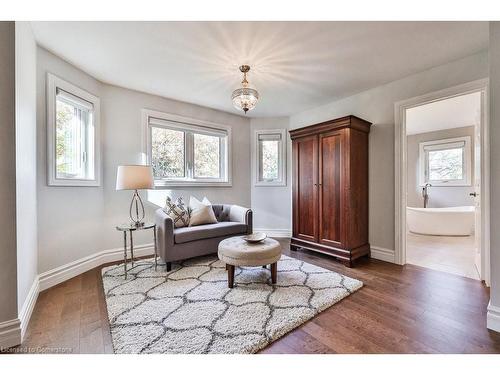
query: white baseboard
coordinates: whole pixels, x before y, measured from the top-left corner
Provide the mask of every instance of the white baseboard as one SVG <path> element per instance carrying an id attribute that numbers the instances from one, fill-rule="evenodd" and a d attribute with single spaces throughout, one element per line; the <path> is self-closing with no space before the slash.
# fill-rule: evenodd
<path id="1" fill-rule="evenodd" d="M 385 248 L 376 246 L 370 246 L 371 250 L 371 256 L 372 258 L 392 263 L 395 263 L 395 251 L 390 249 Z"/>
<path id="2" fill-rule="evenodd" d="M 0 322 L 0 350 L 4 349 L 21 344 L 21 325 L 19 319 L 14 319 L 4 322 Z"/>
<path id="3" fill-rule="evenodd" d="M 267 234 L 267 236 L 277 238 L 290 238 L 292 235 L 292 231 L 288 229 L 274 229 L 258 228 L 254 228 L 253 230 L 254 234 L 256 232 L 263 232 Z"/>
<path id="4" fill-rule="evenodd" d="M 36 276 L 31 287 L 27 296 L 19 313 L 20 326 L 21 330 L 21 341 L 24 339 L 25 333 L 38 297 L 39 291 L 39 276 Z"/>
<path id="5" fill-rule="evenodd" d="M 491 299 L 490 301 L 487 310 L 487 328 L 495 331 L 500 332 L 500 307 L 495 306 L 491 304 Z"/>
<path id="6" fill-rule="evenodd" d="M 39 290 L 42 291 L 96 267 L 106 263 L 121 260 L 123 259 L 123 248 L 118 248 L 116 249 L 104 250 L 61 266 L 43 273 L 39 275 Z M 140 257 L 154 254 L 154 248 L 152 243 L 150 244 L 140 245 L 134 246 L 134 257 Z M 130 251 L 126 252 L 130 255 Z"/>

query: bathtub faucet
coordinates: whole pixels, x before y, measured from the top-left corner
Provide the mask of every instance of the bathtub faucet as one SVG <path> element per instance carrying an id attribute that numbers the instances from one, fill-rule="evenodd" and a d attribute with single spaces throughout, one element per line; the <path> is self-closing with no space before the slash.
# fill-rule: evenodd
<path id="1" fill-rule="evenodd" d="M 429 183 L 426 183 L 423 188 L 422 191 L 422 195 L 424 199 L 424 208 L 428 207 L 427 206 L 429 197 L 428 192 L 428 187 L 429 187 L 433 186 Z"/>

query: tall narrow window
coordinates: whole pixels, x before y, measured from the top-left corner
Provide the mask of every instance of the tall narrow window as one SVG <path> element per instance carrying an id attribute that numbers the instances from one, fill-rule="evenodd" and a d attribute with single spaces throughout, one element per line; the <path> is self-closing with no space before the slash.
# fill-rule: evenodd
<path id="1" fill-rule="evenodd" d="M 255 134 L 255 171 L 256 179 L 255 184 L 258 186 L 282 186 L 286 185 L 286 170 L 285 161 L 286 157 L 285 146 L 285 130 L 257 130 Z"/>
<path id="2" fill-rule="evenodd" d="M 65 186 L 99 186 L 99 151 L 97 146 L 99 115 L 99 99 L 88 93 L 50 74 L 47 77 L 47 96 L 48 109 L 47 114 L 48 124 L 48 185 Z"/>
<path id="3" fill-rule="evenodd" d="M 197 185 L 231 185 L 229 161 L 230 128 L 224 126 L 197 120 L 184 118 L 154 111 L 143 110 L 146 133 L 146 151 L 147 157 L 151 162 L 156 186 Z"/>

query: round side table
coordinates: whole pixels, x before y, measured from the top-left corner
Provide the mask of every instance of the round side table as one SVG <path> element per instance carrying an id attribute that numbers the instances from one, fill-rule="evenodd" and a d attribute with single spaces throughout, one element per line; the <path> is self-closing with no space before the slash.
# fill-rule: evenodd
<path id="1" fill-rule="evenodd" d="M 133 236 L 133 232 L 143 230 L 149 229 L 153 229 L 154 246 L 155 258 L 155 271 L 157 268 L 157 251 L 156 228 L 156 224 L 152 222 L 147 222 L 141 226 L 137 226 L 133 223 L 129 223 L 123 224 L 116 226 L 116 230 L 123 232 L 124 240 L 124 274 L 125 280 L 127 277 L 127 231 L 130 235 L 130 241 L 131 261 L 132 267 L 134 264 L 134 256 L 133 249 L 134 251 Z"/>

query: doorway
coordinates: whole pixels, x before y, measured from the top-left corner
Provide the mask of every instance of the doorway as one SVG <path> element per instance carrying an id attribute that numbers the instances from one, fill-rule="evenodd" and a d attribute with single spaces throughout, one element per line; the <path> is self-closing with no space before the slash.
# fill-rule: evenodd
<path id="1" fill-rule="evenodd" d="M 489 164 L 487 104 L 488 80 L 481 80 L 397 103 L 396 108 L 396 244 L 395 254 L 396 262 L 403 265 L 407 263 L 484 281 L 489 284 Z"/>

